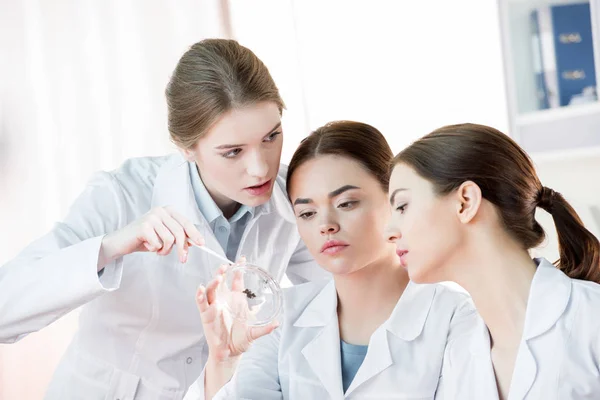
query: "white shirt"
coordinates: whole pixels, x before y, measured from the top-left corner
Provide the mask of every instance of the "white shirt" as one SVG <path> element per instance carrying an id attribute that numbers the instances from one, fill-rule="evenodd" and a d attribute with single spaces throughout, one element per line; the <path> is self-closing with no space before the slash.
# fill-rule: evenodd
<path id="1" fill-rule="evenodd" d="M 600 285 L 590 282 L 571 279 L 545 259 L 536 259 L 538 267 L 533 279 L 528 301 L 523 335 L 516 359 L 508 400 L 567 400 L 600 399 Z M 445 400 L 498 400 L 498 394 L 493 366 L 491 361 L 489 332 L 482 319 L 478 317 L 471 332 L 461 336 L 448 345 L 443 371 Z"/>
<path id="2" fill-rule="evenodd" d="M 228 219 L 224 216 L 222 211 L 214 201 L 205 186 L 200 176 L 197 168 L 195 162 L 189 162 L 190 177 L 195 199 L 200 211 L 208 223 L 215 237 L 224 251 L 228 259 L 235 260 L 241 239 L 244 233 L 247 224 L 257 211 L 260 211 L 261 206 L 255 207 L 250 207 L 242 204 L 235 214 Z"/>
<path id="3" fill-rule="evenodd" d="M 333 400 L 342 399 L 420 399 L 434 399 L 439 386 L 443 355 L 448 338 L 461 334 L 464 326 L 471 326 L 475 311 L 469 298 L 442 285 L 422 285 L 409 283 L 390 316 L 371 336 L 367 354 L 348 390 L 343 392 L 340 356 L 340 341 L 337 312 L 337 295 L 334 282 L 310 283 L 286 289 L 284 318 L 280 327 L 271 334 L 256 341 L 242 357 L 234 378 L 216 395 L 214 399 L 250 399 L 254 400 L 297 399 Z M 185 399 L 203 399 L 203 373 L 193 390 Z"/>
<path id="4" fill-rule="evenodd" d="M 57 223 L 51 232 L 28 246 L 17 258 L 0 268 L 0 342 L 10 343 L 46 326 L 68 312 L 82 305 L 78 331 L 57 369 L 46 395 L 46 399 L 146 399 L 175 400 L 182 399 L 187 389 L 200 375 L 208 356 L 199 314 L 194 300 L 197 287 L 210 281 L 220 262 L 199 249 L 191 247 L 186 265 L 179 263 L 176 251 L 165 257 L 150 253 L 133 253 L 106 266 L 100 276 L 97 272 L 98 253 L 103 236 L 137 219 L 154 207 L 170 205 L 199 227 L 208 247 L 225 255 L 206 220 L 199 211 L 193 195 L 188 164 L 179 154 L 171 156 L 128 160 L 119 170 L 95 174 L 62 222 Z M 271 198 L 248 222 L 238 250 L 250 262 L 263 267 L 278 281 L 287 270 L 290 281 L 297 283 L 327 275 L 317 266 L 299 237 L 292 209 L 285 193 L 286 167 L 282 167 Z"/>

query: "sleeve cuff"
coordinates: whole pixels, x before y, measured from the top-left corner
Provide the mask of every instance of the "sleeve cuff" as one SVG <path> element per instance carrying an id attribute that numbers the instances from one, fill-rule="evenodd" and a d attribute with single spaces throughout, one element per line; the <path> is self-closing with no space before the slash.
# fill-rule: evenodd
<path id="1" fill-rule="evenodd" d="M 204 367 L 199 377 L 190 387 L 183 400 L 205 400 L 205 389 L 204 385 L 205 377 L 205 372 L 206 368 Z M 226 400 L 234 398 L 235 390 L 235 373 L 233 378 L 220 389 L 211 400 Z"/>

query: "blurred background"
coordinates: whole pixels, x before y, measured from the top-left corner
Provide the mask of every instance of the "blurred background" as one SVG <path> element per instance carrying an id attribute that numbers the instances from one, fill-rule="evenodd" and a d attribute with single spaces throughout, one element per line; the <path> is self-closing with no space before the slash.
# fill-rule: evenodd
<path id="1" fill-rule="evenodd" d="M 493 126 L 514 137 L 533 153 L 543 184 L 563 193 L 575 206 L 593 232 L 600 233 L 600 112 L 595 95 L 595 80 L 587 84 L 583 104 L 550 104 L 551 84 L 540 80 L 540 70 L 548 66 L 537 58 L 544 35 L 530 29 L 534 12 L 559 2 L 548 0 L 430 0 L 426 1 L 220 0 L 0 0 L 0 266 L 12 258 L 28 243 L 45 232 L 62 217 L 93 171 L 114 169 L 129 157 L 167 154 L 176 150 L 168 139 L 164 88 L 179 58 L 191 44 L 208 37 L 234 38 L 254 51 L 268 66 L 288 107 L 283 116 L 285 138 L 283 161 L 287 163 L 300 140 L 323 123 L 338 119 L 352 119 L 372 124 L 384 133 L 395 152 L 438 126 L 469 121 Z M 54 369 L 77 326 L 77 310 L 51 326 L 12 345 L 0 345 L 0 399 L 41 399 Z M 587 18 L 590 46 L 580 51 L 586 54 L 586 76 L 595 75 L 598 54 L 597 25 L 594 15 L 597 0 L 593 0 Z M 537 252 L 553 259 L 557 258 L 555 230 L 549 216 L 540 211 L 540 219 L 550 234 L 547 243 Z M 560 86 L 560 56 L 555 56 Z"/>

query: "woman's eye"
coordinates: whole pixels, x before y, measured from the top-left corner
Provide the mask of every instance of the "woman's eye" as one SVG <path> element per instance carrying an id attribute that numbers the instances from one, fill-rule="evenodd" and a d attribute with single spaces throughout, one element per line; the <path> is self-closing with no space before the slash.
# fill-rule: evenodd
<path id="1" fill-rule="evenodd" d="M 228 158 L 233 158 L 237 156 L 241 151 L 241 149 L 237 148 L 223 154 L 222 155 L 223 157 Z"/>
<path id="2" fill-rule="evenodd" d="M 274 142 L 277 137 L 277 136 L 281 134 L 281 132 L 279 131 L 275 132 L 274 132 L 267 137 L 264 141 L 267 142 Z"/>
<path id="3" fill-rule="evenodd" d="M 303 219 L 307 219 L 313 216 L 315 213 L 311 211 L 307 211 L 309 212 L 304 212 L 300 214 L 299 213 L 299 218 Z"/>
<path id="4" fill-rule="evenodd" d="M 396 206 L 396 211 L 398 211 L 403 214 L 405 212 L 407 205 L 408 204 L 403 204 L 401 205 L 397 207 Z"/>
<path id="5" fill-rule="evenodd" d="M 357 201 L 349 201 L 341 203 L 340 203 L 338 207 L 341 208 L 346 209 L 351 208 L 359 202 Z"/>

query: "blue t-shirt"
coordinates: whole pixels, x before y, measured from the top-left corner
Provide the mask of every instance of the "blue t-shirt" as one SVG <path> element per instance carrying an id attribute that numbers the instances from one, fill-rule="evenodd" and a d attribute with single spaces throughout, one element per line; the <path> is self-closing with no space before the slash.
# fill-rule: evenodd
<path id="1" fill-rule="evenodd" d="M 363 362 L 367 353 L 368 345 L 352 345 L 340 340 L 341 344 L 341 363 L 343 387 L 344 393 L 345 393 L 351 384 L 356 374 Z"/>

